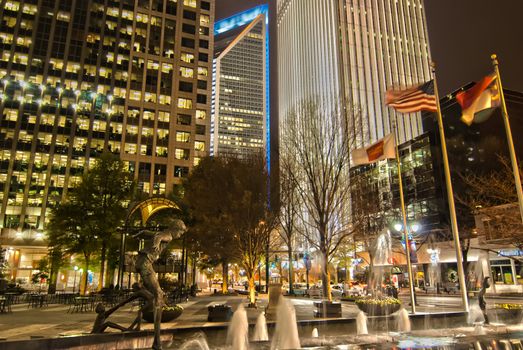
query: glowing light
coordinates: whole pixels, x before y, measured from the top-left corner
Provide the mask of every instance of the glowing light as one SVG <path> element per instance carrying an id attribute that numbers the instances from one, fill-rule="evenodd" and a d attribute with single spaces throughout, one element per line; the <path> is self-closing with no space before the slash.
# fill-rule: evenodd
<path id="1" fill-rule="evenodd" d="M 420 225 L 418 224 L 412 224 L 411 227 L 412 232 L 417 233 L 415 232 L 419 231 L 420 227 Z"/>
<path id="2" fill-rule="evenodd" d="M 59 87 L 55 90 L 60 94 L 61 94 L 63 90 L 61 87 Z"/>
<path id="3" fill-rule="evenodd" d="M 399 232 L 402 230 L 403 226 L 403 225 L 399 223 L 395 223 L 397 224 L 394 224 L 394 229 Z"/>
<path id="4" fill-rule="evenodd" d="M 77 97 L 81 94 L 81 91 L 79 90 L 75 90 L 74 93 Z"/>
<path id="5" fill-rule="evenodd" d="M 25 89 L 27 87 L 27 83 L 24 81 L 20 81 L 19 84 L 22 88 L 23 89 Z"/>

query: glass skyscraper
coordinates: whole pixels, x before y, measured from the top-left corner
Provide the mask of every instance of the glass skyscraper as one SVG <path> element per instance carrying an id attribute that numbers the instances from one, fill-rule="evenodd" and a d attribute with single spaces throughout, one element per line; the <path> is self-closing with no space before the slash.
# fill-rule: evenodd
<path id="1" fill-rule="evenodd" d="M 360 129 L 356 131 L 359 146 L 371 144 L 392 131 L 391 117 L 395 112 L 384 105 L 384 94 L 389 87 L 403 87 L 430 80 L 428 41 L 422 0 L 310 0 L 306 1 L 292 0 L 278 0 L 278 48 L 279 90 L 280 94 L 279 105 L 280 125 L 284 122 L 286 113 L 302 100 L 313 97 L 345 99 L 348 105 L 360 113 L 362 121 Z M 399 142 L 403 142 L 418 136 L 422 131 L 421 118 L 419 114 L 398 117 Z"/>
<path id="2" fill-rule="evenodd" d="M 211 154 L 222 155 L 231 155 L 240 157 L 261 151 L 265 151 L 269 160 L 270 128 L 269 122 L 268 47 L 268 5 L 261 5 L 217 22 L 215 26 L 215 55 L 213 71 L 213 100 L 211 122 Z"/>
<path id="3" fill-rule="evenodd" d="M 48 209 L 63 199 L 101 152 L 108 151 L 120 156 L 134 174 L 140 190 L 149 195 L 159 195 L 170 191 L 209 150 L 210 112 L 214 9 L 214 0 L 94 0 L 90 1 L 8 0 L 1 3 L 0 14 L 0 80 L 0 216 L 1 244 L 11 248 L 11 278 L 28 277 L 34 264 L 46 252 L 45 231 Z"/>

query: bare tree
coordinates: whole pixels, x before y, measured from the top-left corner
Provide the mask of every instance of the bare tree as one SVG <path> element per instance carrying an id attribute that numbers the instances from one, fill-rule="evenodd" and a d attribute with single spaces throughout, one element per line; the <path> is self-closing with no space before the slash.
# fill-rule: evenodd
<path id="1" fill-rule="evenodd" d="M 293 295 L 293 245 L 297 230 L 297 222 L 300 209 L 299 196 L 297 185 L 293 179 L 293 175 L 296 167 L 295 158 L 287 154 L 283 154 L 280 158 L 280 214 L 278 217 L 278 232 L 283 243 L 287 249 L 289 264 L 288 272 L 289 274 L 289 294 Z"/>
<path id="2" fill-rule="evenodd" d="M 303 208 L 298 212 L 303 230 L 301 231 L 312 247 L 316 248 L 321 256 L 321 275 L 324 295 L 331 301 L 329 263 L 338 247 L 352 232 L 348 210 L 350 194 L 349 179 L 350 155 L 349 150 L 353 148 L 355 140 L 352 132 L 356 115 L 347 109 L 342 102 L 330 103 L 317 99 L 305 100 L 286 116 L 282 130 L 282 154 L 286 157 L 293 157 L 296 165 L 294 171 L 289 175 L 296 187 L 299 198 Z"/>

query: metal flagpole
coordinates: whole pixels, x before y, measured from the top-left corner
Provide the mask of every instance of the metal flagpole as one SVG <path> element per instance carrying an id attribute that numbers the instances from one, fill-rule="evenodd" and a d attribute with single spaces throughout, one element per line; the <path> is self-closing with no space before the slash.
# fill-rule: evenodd
<path id="1" fill-rule="evenodd" d="M 411 256 L 410 251 L 410 241 L 408 235 L 407 221 L 404 198 L 402 181 L 401 170 L 401 166 L 399 152 L 398 140 L 399 138 L 397 134 L 398 133 L 397 122 L 396 117 L 393 118 L 394 122 L 393 126 L 395 131 L 394 135 L 395 139 L 395 146 L 396 160 L 398 173 L 399 191 L 403 222 L 403 230 L 405 238 L 406 251 L 409 282 L 410 296 L 412 308 L 412 314 L 416 314 L 416 309 L 414 284 L 414 280 L 412 272 Z"/>
<path id="2" fill-rule="evenodd" d="M 502 114 L 506 132 L 507 141 L 509 149 L 515 182 L 518 198 L 520 213 L 523 222 L 523 194 L 518 164 L 515 152 L 509 119 L 505 100 L 502 85 L 501 79 L 499 71 L 498 62 L 496 54 L 492 54 L 491 57 L 494 68 L 496 74 L 497 84 L 501 99 Z"/>
<path id="3" fill-rule="evenodd" d="M 434 90 L 437 108 L 437 116 L 443 162 L 447 193 L 447 199 L 449 207 L 452 231 L 456 253 L 457 266 L 459 283 L 463 305 L 466 313 L 469 309 L 463 264 L 463 260 L 456 215 L 454 198 L 449 166 L 447 150 L 440 105 L 437 81 L 435 71 L 435 65 L 433 61 L 431 64 L 434 84 Z"/>

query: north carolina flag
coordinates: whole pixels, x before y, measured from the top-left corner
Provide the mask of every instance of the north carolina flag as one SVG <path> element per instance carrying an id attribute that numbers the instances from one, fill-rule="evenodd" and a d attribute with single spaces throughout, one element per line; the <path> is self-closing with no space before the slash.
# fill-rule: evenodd
<path id="1" fill-rule="evenodd" d="M 352 158 L 353 166 L 361 165 L 366 164 L 370 164 L 384 159 L 396 157 L 395 148 L 395 142 L 393 134 L 389 134 L 382 139 L 368 147 L 360 148 L 353 150 L 351 154 Z"/>
<path id="2" fill-rule="evenodd" d="M 496 75 L 492 74 L 485 77 L 468 90 L 457 93 L 456 98 L 462 109 L 462 113 L 461 120 L 469 126 L 473 123 L 480 123 L 487 120 L 492 113 L 493 109 L 500 105 L 500 96 L 497 85 L 495 83 Z"/>
<path id="3" fill-rule="evenodd" d="M 434 90 L 434 81 L 432 80 L 425 83 L 403 90 L 386 90 L 386 105 L 392 107 L 399 112 L 404 113 L 412 113 L 425 110 L 425 111 L 436 112 L 437 108 Z"/>

